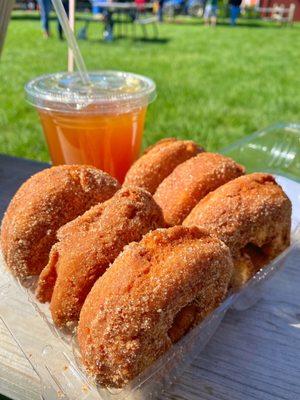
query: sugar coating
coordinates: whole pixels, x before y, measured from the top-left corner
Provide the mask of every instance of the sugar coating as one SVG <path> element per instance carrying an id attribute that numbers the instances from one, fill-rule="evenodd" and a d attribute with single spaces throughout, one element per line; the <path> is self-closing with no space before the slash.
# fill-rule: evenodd
<path id="1" fill-rule="evenodd" d="M 198 203 L 183 222 L 184 226 L 197 226 L 207 229 L 218 236 L 230 249 L 234 258 L 235 269 L 232 285 L 237 288 L 241 286 L 263 266 L 283 251 L 290 244 L 291 216 L 292 205 L 290 201 L 282 189 L 271 175 L 262 173 L 255 173 L 242 176 L 225 184 L 208 195 Z"/>
<path id="2" fill-rule="evenodd" d="M 37 295 L 41 301 L 49 301 L 54 322 L 61 327 L 72 327 L 79 317 L 78 340 L 85 365 L 103 386 L 122 387 L 151 364 L 222 302 L 229 288 L 238 289 L 263 266 L 284 250 L 290 244 L 291 202 L 271 175 L 258 173 L 242 176 L 244 169 L 229 158 L 211 153 L 202 153 L 195 156 L 200 150 L 194 142 L 180 141 L 170 138 L 162 141 L 147 150 L 141 161 L 136 163 L 127 177 L 126 187 L 120 190 L 120 185 L 107 174 L 89 166 L 71 166 L 53 167 L 33 176 L 18 191 L 5 214 L 1 229 L 1 244 L 7 263 L 15 275 L 23 277 L 40 273 L 42 267 L 47 264 L 39 279 Z M 130 181 L 153 191 L 159 186 L 154 196 L 159 206 L 147 191 L 129 186 Z M 183 225 L 166 229 L 160 205 L 169 225 L 184 221 Z"/>
<path id="3" fill-rule="evenodd" d="M 151 230 L 164 226 L 164 222 L 161 210 L 148 192 L 142 189 L 134 187 L 130 188 L 122 188 L 110 199 L 93 207 L 85 213 L 61 228 L 58 232 L 59 242 L 53 247 L 48 265 L 42 272 L 39 279 L 36 295 L 40 301 L 51 301 L 50 307 L 54 323 L 60 327 L 66 327 L 77 322 L 82 305 L 94 282 L 101 276 L 122 250 L 124 246 L 131 242 L 140 240 L 142 236 Z"/>
<path id="4" fill-rule="evenodd" d="M 155 200 L 162 208 L 165 220 L 170 226 L 181 224 L 184 219 L 198 202 L 211 191 L 244 173 L 244 167 L 236 163 L 231 159 L 219 154 L 205 152 L 193 157 L 177 166 L 173 171 L 158 187 L 154 195 Z"/>
<path id="5" fill-rule="evenodd" d="M 84 212 L 92 206 L 109 198 L 119 189 L 120 185 L 115 179 L 102 171 L 90 166 L 65 165 L 46 169 L 34 175 L 23 184 L 12 199 L 4 216 L 1 228 L 1 245 L 8 266 L 15 275 L 22 278 L 32 275 L 38 275 L 47 263 L 50 250 L 56 239 L 56 231 L 63 225 Z"/>
<path id="6" fill-rule="evenodd" d="M 167 138 L 161 140 L 154 145 L 149 147 L 145 152 L 132 166 L 127 173 L 124 183 L 124 186 L 136 186 L 144 188 L 153 194 L 160 183 L 181 163 L 194 156 L 198 153 L 204 151 L 203 148 L 199 147 L 195 142 L 186 140 L 178 140 L 174 138 Z"/>
<path id="7" fill-rule="evenodd" d="M 101 384 L 112 387 L 122 387 L 152 363 L 193 326 L 198 323 L 223 301 L 231 277 L 233 266 L 229 250 L 223 243 L 214 236 L 203 230 L 178 226 L 172 228 L 153 231 L 144 236 L 140 243 L 132 243 L 127 246 L 106 272 L 96 283 L 89 294 L 81 311 L 78 329 L 78 338 L 85 365 Z"/>

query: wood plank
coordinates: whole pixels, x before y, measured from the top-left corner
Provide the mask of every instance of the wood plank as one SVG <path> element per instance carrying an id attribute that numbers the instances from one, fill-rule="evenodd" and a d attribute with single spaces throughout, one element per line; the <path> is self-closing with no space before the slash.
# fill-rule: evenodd
<path id="1" fill-rule="evenodd" d="M 217 332 L 204 351 L 183 374 L 182 378 L 160 398 L 167 399 L 234 400 L 246 399 L 279 400 L 300 400 L 300 313 L 299 309 L 300 299 L 300 269 L 299 265 L 300 249 L 297 249 L 289 260 L 286 269 L 278 274 L 266 287 L 263 298 L 253 307 L 246 311 L 229 311 Z"/>
<path id="2" fill-rule="evenodd" d="M 1 346 L 0 355 L 0 393 L 18 400 L 32 400 L 40 398 L 40 389 L 39 382 L 29 363 L 17 346 L 1 320 L 0 321 L 0 348 Z"/>

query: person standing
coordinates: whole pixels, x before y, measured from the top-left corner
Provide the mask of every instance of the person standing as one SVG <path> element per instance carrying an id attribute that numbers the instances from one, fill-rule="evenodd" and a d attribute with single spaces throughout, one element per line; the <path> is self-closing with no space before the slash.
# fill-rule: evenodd
<path id="1" fill-rule="evenodd" d="M 49 38 L 50 36 L 49 20 L 49 16 L 51 9 L 51 0 L 38 0 L 39 7 L 40 13 L 41 21 L 43 32 L 45 38 Z"/>
<path id="2" fill-rule="evenodd" d="M 158 3 L 158 18 L 159 22 L 163 22 L 163 12 L 164 4 L 164 0 L 159 0 Z"/>
<path id="3" fill-rule="evenodd" d="M 215 26 L 217 22 L 218 1 L 219 0 L 207 0 L 206 5 L 205 3 L 205 8 L 203 16 L 204 18 L 204 23 L 207 27 L 210 23 L 211 26 Z"/>
<path id="4" fill-rule="evenodd" d="M 57 24 L 58 36 L 60 40 L 63 40 L 63 30 L 61 25 L 59 21 L 60 20 L 57 20 Z M 66 12 L 69 18 L 69 0 L 62 0 L 63 6 Z"/>
<path id="5" fill-rule="evenodd" d="M 231 26 L 235 26 L 238 18 L 240 14 L 240 7 L 242 0 L 229 0 L 230 14 L 230 22 Z"/>

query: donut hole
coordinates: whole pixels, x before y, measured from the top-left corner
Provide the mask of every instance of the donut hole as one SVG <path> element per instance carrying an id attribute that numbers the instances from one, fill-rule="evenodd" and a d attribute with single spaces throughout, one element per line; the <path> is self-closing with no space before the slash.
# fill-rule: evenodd
<path id="1" fill-rule="evenodd" d="M 270 245 L 269 243 L 264 245 L 260 247 L 252 243 L 249 243 L 243 248 L 242 253 L 246 254 L 249 256 L 255 270 L 257 271 L 263 267 L 269 261 L 270 257 L 270 253 L 269 249 Z"/>
<path id="2" fill-rule="evenodd" d="M 250 242 L 240 250 L 240 252 L 234 258 L 234 272 L 231 280 L 230 287 L 233 291 L 237 291 L 263 267 L 274 257 L 272 250 L 273 242 L 271 241 L 262 246 L 258 246 L 254 243 Z"/>
<path id="3" fill-rule="evenodd" d="M 168 331 L 168 335 L 172 343 L 175 343 L 181 339 L 181 337 L 185 335 L 191 328 L 196 320 L 198 313 L 198 309 L 197 305 L 193 304 L 189 304 L 181 309 L 175 316 L 173 320 L 173 324 Z"/>

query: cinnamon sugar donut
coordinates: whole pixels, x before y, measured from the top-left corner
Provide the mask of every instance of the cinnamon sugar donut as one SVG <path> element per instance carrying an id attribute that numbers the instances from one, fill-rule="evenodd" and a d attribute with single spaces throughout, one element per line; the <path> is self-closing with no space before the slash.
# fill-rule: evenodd
<path id="1" fill-rule="evenodd" d="M 220 154 L 204 152 L 192 158 L 177 166 L 174 170 L 158 187 L 154 195 L 155 200 L 162 208 L 165 220 L 170 225 L 179 225 L 194 207 L 206 194 L 227 182 L 243 174 L 245 168 L 236 163 L 231 159 Z"/>
<path id="2" fill-rule="evenodd" d="M 40 275 L 36 294 L 38 299 L 43 302 L 51 300 L 50 308 L 54 322 L 59 327 L 69 326 L 78 320 L 81 307 L 94 282 L 101 276 L 122 250 L 125 245 L 136 240 L 140 240 L 145 233 L 164 225 L 161 211 L 149 193 L 139 188 L 122 188 L 113 197 L 106 202 L 95 206 L 84 214 L 63 227 L 58 232 L 59 241 L 52 249 L 49 263 Z"/>
<path id="3" fill-rule="evenodd" d="M 233 275 L 232 286 L 237 289 L 256 273 L 260 268 L 281 253 L 290 244 L 291 214 L 291 202 L 272 176 L 264 173 L 252 173 L 238 178 L 220 187 L 200 201 L 183 222 L 184 226 L 199 226 L 207 229 L 218 236 L 230 249 L 234 258 L 235 270 Z"/>
<path id="4" fill-rule="evenodd" d="M 124 186 L 136 186 L 144 188 L 153 194 L 160 183 L 173 171 L 175 167 L 203 150 L 203 148 L 199 147 L 195 142 L 186 140 L 178 140 L 174 138 L 167 138 L 161 140 L 154 145 L 149 147 L 145 152 L 132 166 L 127 173 L 124 183 Z"/>
<path id="5" fill-rule="evenodd" d="M 15 276 L 22 278 L 33 275 L 38 275 L 47 263 L 50 250 L 56 239 L 56 232 L 61 226 L 85 212 L 92 206 L 109 198 L 118 190 L 120 186 L 117 181 L 106 173 L 91 166 L 79 165 L 64 165 L 46 169 L 34 175 L 25 182 L 16 193 L 9 205 L 2 222 L 1 231 L 1 245 L 7 265 Z"/>
<path id="6" fill-rule="evenodd" d="M 95 376 L 102 385 L 110 387 L 122 387 L 160 357 L 170 346 L 219 305 L 224 298 L 233 268 L 231 256 L 227 246 L 205 230 L 178 226 L 172 228 L 153 231 L 144 236 L 140 242 L 128 245 L 102 277 L 95 284 L 88 296 L 81 311 L 78 329 L 78 339 L 83 361 L 89 372 Z"/>

